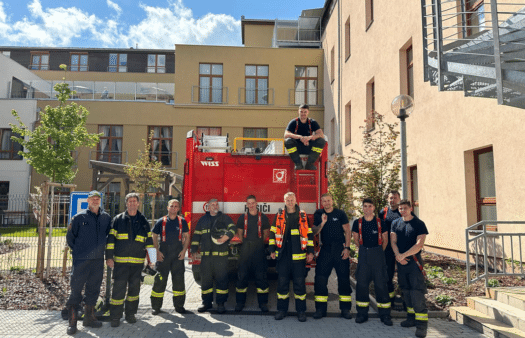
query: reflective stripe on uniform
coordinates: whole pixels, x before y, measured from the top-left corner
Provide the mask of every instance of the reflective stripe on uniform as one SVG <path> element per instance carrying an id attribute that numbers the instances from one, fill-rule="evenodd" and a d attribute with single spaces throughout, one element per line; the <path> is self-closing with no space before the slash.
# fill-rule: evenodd
<path id="1" fill-rule="evenodd" d="M 389 294 L 390 299 L 391 298 L 395 298 L 395 291 L 391 292 Z"/>
<path id="2" fill-rule="evenodd" d="M 369 302 L 364 302 L 356 301 L 356 305 L 360 307 L 367 307 L 369 306 Z"/>
<path id="3" fill-rule="evenodd" d="M 293 153 L 297 151 L 297 147 L 293 147 L 291 148 L 287 148 L 288 153 Z"/>
<path id="4" fill-rule="evenodd" d="M 277 227 L 275 226 L 271 226 L 270 231 L 274 233 L 277 231 Z"/>
<path id="5" fill-rule="evenodd" d="M 295 294 L 294 297 L 295 299 L 304 300 L 306 299 L 306 294 L 302 295 L 299 295 Z"/>
<path id="6" fill-rule="evenodd" d="M 228 290 L 226 290 L 216 289 L 216 293 L 219 294 L 228 294 Z"/>
<path id="7" fill-rule="evenodd" d="M 318 147 L 312 147 L 312 148 L 311 150 L 315 152 L 321 153 L 323 149 Z"/>
<path id="8" fill-rule="evenodd" d="M 117 236 L 115 235 L 117 235 L 117 231 L 115 229 L 111 229 L 109 233 L 111 235 Z"/>
<path id="9" fill-rule="evenodd" d="M 200 292 L 203 294 L 208 294 L 213 292 L 213 288 L 209 288 L 211 289 L 203 290 Z"/>
<path id="10" fill-rule="evenodd" d="M 236 292 L 241 293 L 246 293 L 247 291 L 247 287 L 243 289 L 237 288 L 236 287 Z"/>
<path id="11" fill-rule="evenodd" d="M 385 308 L 383 309 L 391 308 L 391 302 L 387 302 L 389 303 L 377 303 L 378 308 Z"/>
<path id="12" fill-rule="evenodd" d="M 227 251 L 225 252 L 211 252 L 211 255 L 214 256 L 228 256 L 228 252 Z M 208 255 L 210 255 L 209 252 Z"/>
<path id="13" fill-rule="evenodd" d="M 257 288 L 257 293 L 269 293 L 269 288 L 263 289 Z"/>
<path id="14" fill-rule="evenodd" d="M 128 239 L 128 234 L 126 233 L 117 233 L 116 236 L 117 239 L 120 240 Z"/>
<path id="15" fill-rule="evenodd" d="M 291 229 L 291 235 L 299 235 L 300 233 L 299 234 L 299 229 Z"/>
<path id="16" fill-rule="evenodd" d="M 124 257 L 114 256 L 114 262 L 119 263 L 126 263 L 139 264 L 143 264 L 144 262 L 144 258 L 128 257 Z"/>
<path id="17" fill-rule="evenodd" d="M 275 245 L 275 239 L 269 239 L 269 245 Z"/>
<path id="18" fill-rule="evenodd" d="M 299 260 L 306 259 L 306 253 L 302 253 L 300 254 L 293 254 L 292 256 L 293 260 Z"/>
<path id="19" fill-rule="evenodd" d="M 172 291 L 174 296 L 183 296 L 187 293 L 186 292 L 185 290 L 181 291 L 176 291 L 174 290 Z"/>
<path id="20" fill-rule="evenodd" d="M 129 296 L 129 294 L 126 298 L 126 301 L 130 302 L 134 301 L 138 301 L 139 299 L 139 295 L 135 296 Z"/>
<path id="21" fill-rule="evenodd" d="M 124 299 L 119 300 L 113 299 L 110 300 L 110 305 L 123 305 L 124 303 Z"/>
<path id="22" fill-rule="evenodd" d="M 106 245 L 106 249 L 110 250 L 113 249 L 114 249 L 114 243 L 109 243 Z"/>
<path id="23" fill-rule="evenodd" d="M 281 294 L 277 293 L 278 300 L 279 299 L 284 299 L 282 300 L 287 299 L 288 299 L 289 295 L 290 294 Z"/>
<path id="24" fill-rule="evenodd" d="M 314 246 L 313 240 L 309 240 L 308 242 L 308 246 Z"/>
<path id="25" fill-rule="evenodd" d="M 195 230 L 194 233 L 194 234 L 198 235 L 202 235 L 202 231 Z"/>
<path id="26" fill-rule="evenodd" d="M 426 313 L 415 313 L 415 319 L 421 321 L 428 321 L 428 314 Z"/>
<path id="27" fill-rule="evenodd" d="M 352 297 L 351 296 L 347 296 L 339 295 L 339 301 L 342 302 L 350 302 L 352 301 Z"/>
<path id="28" fill-rule="evenodd" d="M 414 314 L 415 312 L 413 307 L 407 307 L 407 313 L 410 314 Z"/>
<path id="29" fill-rule="evenodd" d="M 318 302 L 327 302 L 328 300 L 328 296 L 317 296 L 316 294 L 315 299 L 315 301 Z"/>
<path id="30" fill-rule="evenodd" d="M 160 293 L 154 292 L 152 289 L 151 296 L 151 297 L 162 298 L 164 297 L 164 292 Z"/>
<path id="31" fill-rule="evenodd" d="M 154 245 L 152 244 L 150 245 L 146 245 L 146 248 L 154 248 Z"/>
<path id="32" fill-rule="evenodd" d="M 146 241 L 146 237 L 138 235 L 137 235 L 135 239 L 136 241 L 140 242 L 144 242 Z"/>
<path id="33" fill-rule="evenodd" d="M 196 241 L 192 242 L 191 241 L 191 245 L 199 245 L 200 242 Z"/>

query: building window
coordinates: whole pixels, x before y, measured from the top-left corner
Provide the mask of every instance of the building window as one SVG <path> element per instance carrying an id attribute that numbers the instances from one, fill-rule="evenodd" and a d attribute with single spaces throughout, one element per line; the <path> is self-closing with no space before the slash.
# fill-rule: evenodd
<path id="1" fill-rule="evenodd" d="M 367 131 L 371 131 L 375 129 L 375 122 L 374 118 L 375 108 L 375 84 L 374 79 L 373 79 L 368 82 L 367 87 L 367 97 L 366 106 L 367 104 L 366 110 L 367 108 L 366 115 L 366 125 Z"/>
<path id="2" fill-rule="evenodd" d="M 417 166 L 413 166 L 409 168 L 410 178 L 410 187 L 411 205 L 412 203 L 414 213 L 419 217 L 419 208 L 418 187 L 418 181 Z"/>
<path id="3" fill-rule="evenodd" d="M 23 156 L 19 155 L 18 152 L 23 150 L 22 145 L 14 141 L 10 138 L 13 136 L 18 137 L 22 136 L 16 133 L 13 133 L 11 129 L 0 129 L 0 160 L 22 160 Z"/>
<path id="4" fill-rule="evenodd" d="M 29 69 L 34 70 L 48 70 L 49 68 L 49 53 L 47 52 L 32 52 L 31 55 L 31 63 L 29 67 Z"/>
<path id="5" fill-rule="evenodd" d="M 101 161 L 122 164 L 122 149 L 123 129 L 123 125 L 99 125 L 99 133 L 104 134 L 100 137 L 100 141 L 98 145 L 97 156 L 97 160 Z"/>
<path id="6" fill-rule="evenodd" d="M 350 43 L 350 18 L 349 16 L 345 24 L 345 60 L 349 58 L 351 54 Z"/>
<path id="7" fill-rule="evenodd" d="M 267 138 L 268 136 L 268 132 L 267 128 L 244 128 L 243 133 L 243 137 L 248 138 Z M 268 142 L 264 141 L 251 141 L 247 140 L 243 142 L 243 147 L 246 148 L 259 148 L 262 152 L 266 147 Z"/>
<path id="8" fill-rule="evenodd" d="M 120 211 L 120 202 L 121 182 L 110 182 L 104 190 L 105 195 L 104 202 L 104 210 L 112 215 L 117 215 Z"/>
<path id="9" fill-rule="evenodd" d="M 111 72 L 127 72 L 127 54 L 110 53 L 109 58 L 109 64 L 108 71 Z"/>
<path id="10" fill-rule="evenodd" d="M 262 65 L 245 65 L 245 79 L 246 91 L 245 95 L 247 104 L 268 104 L 268 77 L 269 71 L 268 66 Z"/>
<path id="11" fill-rule="evenodd" d="M 330 55 L 330 77 L 331 83 L 333 83 L 335 79 L 335 47 L 332 47 Z"/>
<path id="12" fill-rule="evenodd" d="M 474 152 L 475 172 L 476 191 L 477 211 L 478 221 L 487 220 L 497 220 L 496 197 L 495 175 L 494 168 L 494 160 L 492 147 L 483 149 Z"/>
<path id="13" fill-rule="evenodd" d="M 223 64 L 199 64 L 199 103 L 222 103 L 223 79 Z"/>
<path id="14" fill-rule="evenodd" d="M 196 132 L 197 136 L 202 138 L 203 135 L 214 136 L 221 136 L 222 130 L 222 128 L 220 127 L 197 127 L 197 128 Z"/>
<path id="15" fill-rule="evenodd" d="M 157 126 L 150 126 L 148 129 L 148 135 L 153 134 L 151 141 L 151 145 L 150 156 L 152 160 L 156 161 L 160 161 L 163 165 L 167 166 L 171 166 L 172 162 L 172 153 L 173 127 Z"/>
<path id="16" fill-rule="evenodd" d="M 351 103 L 349 102 L 345 107 L 345 145 L 347 145 L 351 144 Z"/>
<path id="17" fill-rule="evenodd" d="M 406 50 L 405 52 L 406 56 L 406 86 L 407 94 L 413 98 L 414 98 L 414 84 L 413 63 L 413 52 L 412 45 L 410 45 Z"/>
<path id="18" fill-rule="evenodd" d="M 366 21 L 366 30 L 368 30 L 372 24 L 374 20 L 374 17 L 373 0 L 365 0 Z"/>
<path id="19" fill-rule="evenodd" d="M 317 66 L 295 66 L 295 105 L 307 104 L 310 105 L 317 105 L 317 95 L 318 75 L 318 71 Z"/>
<path id="20" fill-rule="evenodd" d="M 75 53 L 71 53 L 71 63 L 70 70 L 73 71 L 79 71 L 83 72 L 88 71 L 88 54 Z"/>
<path id="21" fill-rule="evenodd" d="M 333 155 L 335 154 L 336 142 L 335 143 L 336 135 L 336 127 L 335 118 L 333 118 L 331 119 L 330 128 L 330 154 Z"/>
<path id="22" fill-rule="evenodd" d="M 467 36 L 475 34 L 479 32 L 485 28 L 485 13 L 484 0 L 465 0 L 465 9 L 467 13 Z"/>
<path id="23" fill-rule="evenodd" d="M 12 52 L 8 51 L 2 51 L 1 53 L 5 56 L 9 58 L 10 58 L 10 53 Z"/>
<path id="24" fill-rule="evenodd" d="M 148 55 L 147 73 L 165 73 L 165 63 L 166 57 L 165 55 L 149 54 Z"/>

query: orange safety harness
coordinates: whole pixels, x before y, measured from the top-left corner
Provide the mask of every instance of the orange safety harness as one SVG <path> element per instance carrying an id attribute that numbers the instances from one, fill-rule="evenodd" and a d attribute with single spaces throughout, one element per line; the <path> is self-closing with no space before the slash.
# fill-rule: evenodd
<path id="1" fill-rule="evenodd" d="M 261 228 L 262 223 L 261 220 L 261 212 L 258 212 L 258 220 L 257 224 L 258 228 L 258 237 L 260 238 L 262 237 Z M 248 237 L 247 236 L 248 220 L 249 212 L 247 212 L 244 219 L 244 238 Z"/>
<path id="2" fill-rule="evenodd" d="M 312 131 L 311 120 L 312 119 L 308 118 L 307 119 L 308 122 L 310 135 L 312 135 Z M 295 133 L 296 135 L 298 130 L 299 124 L 299 118 L 296 118 L 296 122 Z"/>
<path id="3" fill-rule="evenodd" d="M 167 216 L 163 216 L 162 229 L 162 242 L 165 242 L 166 240 L 166 226 L 168 217 Z M 183 229 L 182 222 L 182 217 L 179 215 L 177 215 L 179 226 L 179 241 L 183 240 L 182 239 L 182 227 Z"/>
<path id="4" fill-rule="evenodd" d="M 381 222 L 380 218 L 377 217 L 376 219 L 378 228 L 378 245 L 381 246 L 382 244 L 382 231 Z M 364 218 L 359 218 L 358 222 L 359 226 L 359 244 L 361 245 L 363 244 L 362 233 L 362 219 Z"/>
<path id="5" fill-rule="evenodd" d="M 383 219 L 384 220 L 386 221 L 387 217 L 388 207 L 385 207 L 383 210 L 384 214 Z"/>
<path id="6" fill-rule="evenodd" d="M 282 210 L 281 212 L 277 214 L 276 225 L 276 229 L 275 238 L 277 247 L 282 248 L 284 235 L 286 228 L 286 223 L 285 216 L 286 210 Z M 307 221 L 306 214 L 302 209 L 300 212 L 299 224 L 300 222 L 299 230 L 301 245 L 301 249 L 304 250 L 306 249 L 308 242 L 308 225 Z"/>

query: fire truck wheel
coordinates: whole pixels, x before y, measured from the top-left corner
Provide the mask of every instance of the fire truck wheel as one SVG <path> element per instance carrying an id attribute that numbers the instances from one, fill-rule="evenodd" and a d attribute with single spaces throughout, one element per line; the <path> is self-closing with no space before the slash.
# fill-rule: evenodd
<path id="1" fill-rule="evenodd" d="M 195 281 L 198 285 L 201 285 L 200 265 L 192 265 L 192 270 Z"/>

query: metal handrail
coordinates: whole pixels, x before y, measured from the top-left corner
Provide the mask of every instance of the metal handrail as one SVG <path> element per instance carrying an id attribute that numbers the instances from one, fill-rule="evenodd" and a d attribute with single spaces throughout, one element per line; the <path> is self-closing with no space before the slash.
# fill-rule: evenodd
<path id="1" fill-rule="evenodd" d="M 489 287 L 489 280 L 491 277 L 506 276 L 525 276 L 524 269 L 524 256 L 522 242 L 522 237 L 525 237 L 525 232 L 519 233 L 506 232 L 504 233 L 486 230 L 488 225 L 506 224 L 519 225 L 525 225 L 525 221 L 482 221 L 470 226 L 465 229 L 466 247 L 467 286 L 481 279 L 485 279 L 485 286 Z M 474 256 L 475 266 L 475 275 L 472 279 L 471 272 L 471 254 Z M 515 247 L 514 242 L 517 237 L 518 242 L 519 260 L 515 259 L 514 252 Z M 505 240 L 507 236 L 510 243 L 510 256 L 505 251 Z M 479 274 L 480 263 L 479 260 L 482 256 L 483 261 L 481 265 L 483 268 L 483 273 Z M 510 260 L 511 271 L 507 272 L 507 265 Z M 493 254 L 489 256 L 489 245 L 493 246 L 491 247 Z M 515 272 L 515 265 L 518 265 L 520 272 Z M 498 247 L 496 240 L 501 242 L 501 247 Z M 471 253 L 471 243 L 474 247 L 474 252 Z M 488 269 L 492 262 L 492 272 Z M 498 272 L 498 264 L 501 264 L 501 268 Z"/>

